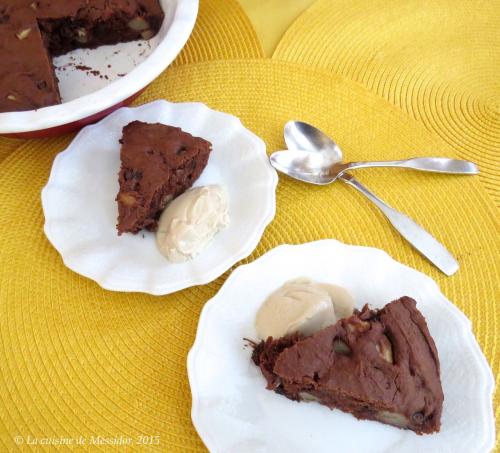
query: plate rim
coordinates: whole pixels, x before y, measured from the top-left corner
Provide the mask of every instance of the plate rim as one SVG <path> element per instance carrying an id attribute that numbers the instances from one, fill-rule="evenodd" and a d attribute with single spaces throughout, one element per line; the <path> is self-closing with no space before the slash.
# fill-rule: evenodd
<path id="1" fill-rule="evenodd" d="M 472 323 L 459 308 L 446 297 L 435 280 L 422 272 L 415 269 L 396 260 L 384 250 L 374 247 L 343 243 L 335 239 L 324 239 L 314 241 L 296 244 L 282 244 L 270 250 L 260 257 L 250 263 L 238 266 L 227 278 L 217 293 L 205 303 L 201 311 L 193 344 L 188 353 L 186 362 L 188 378 L 192 398 L 191 417 L 194 428 L 209 451 L 220 451 L 220 448 L 205 424 L 201 422 L 201 399 L 195 371 L 197 358 L 200 353 L 209 315 L 216 305 L 218 300 L 237 278 L 239 274 L 243 273 L 250 267 L 257 267 L 260 262 L 269 260 L 284 250 L 314 247 L 320 247 L 325 244 L 332 244 L 343 247 L 368 250 L 379 255 L 390 262 L 418 274 L 428 285 L 441 294 L 441 300 L 436 303 L 443 303 L 443 308 L 452 313 L 456 319 L 460 322 L 470 335 L 466 336 L 474 356 L 480 365 L 480 377 L 483 382 L 482 386 L 485 397 L 480 402 L 483 412 L 491 412 L 491 424 L 483 427 L 483 444 L 476 447 L 478 452 L 490 452 L 495 446 L 495 420 L 493 406 L 493 398 L 495 387 L 495 380 L 490 366 L 472 330 Z"/>
<path id="2" fill-rule="evenodd" d="M 168 67 L 185 46 L 195 26 L 199 9 L 199 0 L 176 0 L 176 5 L 171 24 L 165 36 L 151 54 L 125 76 L 114 81 L 98 90 L 68 102 L 27 111 L 0 113 L 0 134 L 13 134 L 35 132 L 62 126 L 83 120 L 106 110 L 120 103 L 136 94 L 146 87 Z M 172 46 L 172 42 L 178 44 Z"/>
<path id="3" fill-rule="evenodd" d="M 48 180 L 41 192 L 41 200 L 44 217 L 44 225 L 43 230 L 47 239 L 56 250 L 67 268 L 78 274 L 95 282 L 105 290 L 123 292 L 134 292 L 162 296 L 194 286 L 204 285 L 213 281 L 222 275 L 234 265 L 250 255 L 255 249 L 261 240 L 265 230 L 275 217 L 276 211 L 276 192 L 278 181 L 278 175 L 269 163 L 265 143 L 261 138 L 245 127 L 239 118 L 228 113 L 213 109 L 201 102 L 171 102 L 164 100 L 158 100 L 135 107 L 123 107 L 114 112 L 96 124 L 87 126 L 81 130 L 64 150 L 58 153 L 53 162 Z M 203 110 L 210 113 L 220 115 L 240 128 L 238 132 L 243 134 L 254 142 L 256 158 L 261 160 L 261 164 L 266 167 L 268 174 L 266 189 L 272 196 L 266 198 L 263 207 L 263 213 L 259 218 L 259 223 L 255 227 L 252 234 L 240 248 L 224 261 L 220 263 L 201 274 L 179 281 L 168 281 L 161 285 L 150 286 L 146 289 L 140 282 L 133 282 L 112 284 L 99 277 L 91 276 L 83 272 L 71 262 L 66 259 L 58 246 L 57 235 L 52 232 L 52 223 L 46 214 L 46 207 L 49 203 L 49 193 L 52 186 L 57 186 L 56 175 L 60 170 L 61 161 L 77 147 L 83 135 L 96 128 L 102 127 L 105 123 L 113 120 L 115 116 L 121 115 L 125 112 L 146 110 L 165 107 L 174 109 L 178 106 L 187 106 Z"/>

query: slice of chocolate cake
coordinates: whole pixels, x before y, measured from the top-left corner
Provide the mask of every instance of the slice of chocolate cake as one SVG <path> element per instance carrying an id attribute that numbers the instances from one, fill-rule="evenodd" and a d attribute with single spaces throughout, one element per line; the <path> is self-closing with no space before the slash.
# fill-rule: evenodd
<path id="1" fill-rule="evenodd" d="M 422 314 L 417 310 L 415 301 L 407 296 L 390 303 L 380 310 L 370 310 L 366 305 L 361 311 L 308 337 L 294 335 L 274 340 L 270 338 L 255 346 L 252 358 L 267 380 L 267 388 L 296 401 L 314 400 L 331 408 L 337 408 L 350 413 L 360 419 L 370 419 L 414 431 L 418 434 L 430 433 L 439 431 L 443 399 L 440 377 L 440 367 L 437 351 Z"/>
<path id="2" fill-rule="evenodd" d="M 212 144 L 202 138 L 194 137 L 178 128 L 158 123 L 152 124 L 134 121 L 123 128 L 123 135 L 121 141 L 121 168 L 119 174 L 120 189 L 116 198 L 119 212 L 117 229 L 119 234 L 126 232 L 136 233 L 145 228 L 154 231 L 161 213 L 168 202 L 188 189 L 196 181 L 207 164 Z"/>
<path id="3" fill-rule="evenodd" d="M 44 42 L 31 8 L 15 7 L 16 3 L 12 0 L 8 0 L 5 4 L 0 0 L 0 112 L 29 110 L 60 103 L 60 97 L 51 59 L 49 54 L 44 47 Z"/>

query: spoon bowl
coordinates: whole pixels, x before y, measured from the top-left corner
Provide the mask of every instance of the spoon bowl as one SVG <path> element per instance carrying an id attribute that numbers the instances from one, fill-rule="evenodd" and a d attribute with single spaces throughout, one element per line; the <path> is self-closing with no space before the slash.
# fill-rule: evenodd
<path id="1" fill-rule="evenodd" d="M 335 163 L 343 160 L 342 152 L 339 146 L 327 135 L 315 127 L 307 123 L 299 121 L 288 121 L 284 128 L 284 134 L 287 147 L 291 150 L 300 150 L 327 153 L 331 156 L 336 158 Z"/>
<path id="2" fill-rule="evenodd" d="M 336 180 L 341 174 L 332 175 L 330 171 L 338 162 L 338 154 L 336 151 L 324 150 L 320 152 L 297 150 L 275 151 L 270 157 L 272 166 L 279 171 L 302 181 L 318 185 L 326 185 Z"/>
<path id="3" fill-rule="evenodd" d="M 437 157 L 422 157 L 399 160 L 395 160 L 368 162 L 356 162 L 342 163 L 342 151 L 336 143 L 320 130 L 304 122 L 292 121 L 285 124 L 285 140 L 290 150 L 317 153 L 320 157 L 312 158 L 304 155 L 299 159 L 298 154 L 294 156 L 279 152 L 274 154 L 271 158 L 271 163 L 279 166 L 278 170 L 286 172 L 287 164 L 293 167 L 294 174 L 299 171 L 306 173 L 315 173 L 309 181 L 315 184 L 327 184 L 336 180 L 347 170 L 376 167 L 397 167 L 429 172 L 451 174 L 472 175 L 480 173 L 477 166 L 471 162 L 449 158 Z M 314 162 L 314 169 L 310 166 L 309 161 Z"/>

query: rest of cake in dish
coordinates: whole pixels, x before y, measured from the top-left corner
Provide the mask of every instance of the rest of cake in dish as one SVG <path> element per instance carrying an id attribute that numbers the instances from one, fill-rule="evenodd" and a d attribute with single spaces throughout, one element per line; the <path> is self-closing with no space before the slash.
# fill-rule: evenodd
<path id="1" fill-rule="evenodd" d="M 143 229 L 154 231 L 157 229 L 158 220 L 167 203 L 190 188 L 200 175 L 207 164 L 212 147 L 211 143 L 199 137 L 194 137 L 178 128 L 158 123 L 152 124 L 134 121 L 124 127 L 121 142 L 119 182 L 119 191 L 116 198 L 118 205 L 118 233 L 136 233 Z"/>
<path id="2" fill-rule="evenodd" d="M 439 431 L 443 399 L 440 377 L 440 366 L 436 347 L 428 329 L 425 319 L 416 307 L 416 302 L 408 297 L 403 297 L 388 304 L 380 310 L 372 310 L 366 306 L 349 317 L 308 336 L 297 333 L 274 339 L 270 337 L 255 346 L 252 357 L 255 364 L 259 366 L 267 382 L 267 388 L 296 401 L 316 401 L 332 409 L 336 408 L 352 414 L 357 418 L 375 420 L 398 427 L 412 430 L 418 434 L 430 433 Z"/>
<path id="3" fill-rule="evenodd" d="M 149 39 L 157 33 L 164 19 L 164 15 L 158 0 L 0 0 L 0 112 L 31 110 L 60 103 L 60 97 L 51 57 L 63 54 L 78 48 L 94 48 L 101 45 L 118 43 L 139 39 Z"/>

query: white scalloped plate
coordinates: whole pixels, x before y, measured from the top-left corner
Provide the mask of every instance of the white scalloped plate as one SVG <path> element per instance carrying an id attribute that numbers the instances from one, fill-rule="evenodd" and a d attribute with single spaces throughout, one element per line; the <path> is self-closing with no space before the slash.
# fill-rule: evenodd
<path id="1" fill-rule="evenodd" d="M 245 128 L 236 117 L 212 110 L 200 103 L 171 103 L 164 101 L 156 101 L 136 108 L 122 108 L 95 125 L 86 127 L 76 137 L 67 149 L 56 157 L 48 183 L 42 192 L 42 204 L 45 217 L 44 233 L 61 255 L 66 266 L 78 273 L 94 280 L 104 288 L 117 291 L 134 291 L 160 295 L 212 281 L 237 262 L 250 254 L 259 242 L 265 228 L 275 216 L 275 192 L 278 179 L 276 173 L 269 163 L 264 142 Z M 115 198 L 118 191 L 119 143 L 123 126 L 134 120 L 162 123 L 179 127 L 192 134 L 209 140 L 214 146 L 207 166 L 194 185 L 221 184 L 226 187 L 230 200 L 229 211 L 231 222 L 198 257 L 186 263 L 174 264 L 167 261 L 156 249 L 153 233 L 144 232 L 137 235 L 125 234 L 119 237 L 116 231 L 117 207 Z"/>
<path id="2" fill-rule="evenodd" d="M 280 246 L 250 264 L 238 267 L 227 280 L 216 296 L 205 305 L 200 318 L 196 340 L 188 356 L 188 373 L 193 398 L 192 419 L 195 427 L 208 448 L 214 452 L 262 453 L 325 452 L 359 453 L 380 452 L 406 453 L 411 452 L 469 453 L 490 451 L 494 446 L 495 429 L 492 405 L 494 382 L 491 371 L 472 332 L 470 322 L 440 291 L 436 283 L 425 275 L 397 262 L 384 252 L 373 248 L 346 245 L 334 240 L 324 240 L 296 246 Z M 265 389 L 265 381 L 259 370 L 250 360 L 251 349 L 244 346 L 243 338 L 257 339 L 253 321 L 257 311 L 265 297 L 289 279 L 302 276 L 344 286 L 354 295 L 359 309 L 365 302 L 379 308 L 404 294 L 415 298 L 419 309 L 424 315 L 437 346 L 441 364 L 441 376 L 445 398 L 441 432 L 424 436 L 371 421 L 360 421 L 348 414 L 313 403 L 296 403 Z"/>
<path id="3" fill-rule="evenodd" d="M 79 49 L 54 59 L 61 95 L 63 100 L 62 104 L 29 111 L 0 113 L 0 134 L 29 132 L 52 128 L 88 118 L 118 104 L 134 95 L 144 88 L 165 70 L 185 45 L 194 27 L 198 12 L 198 0 L 159 0 L 165 14 L 165 19 L 157 35 L 148 41 L 137 41 L 107 46 L 102 46 L 95 49 Z M 82 70 L 77 67 L 86 67 L 90 70 Z"/>

